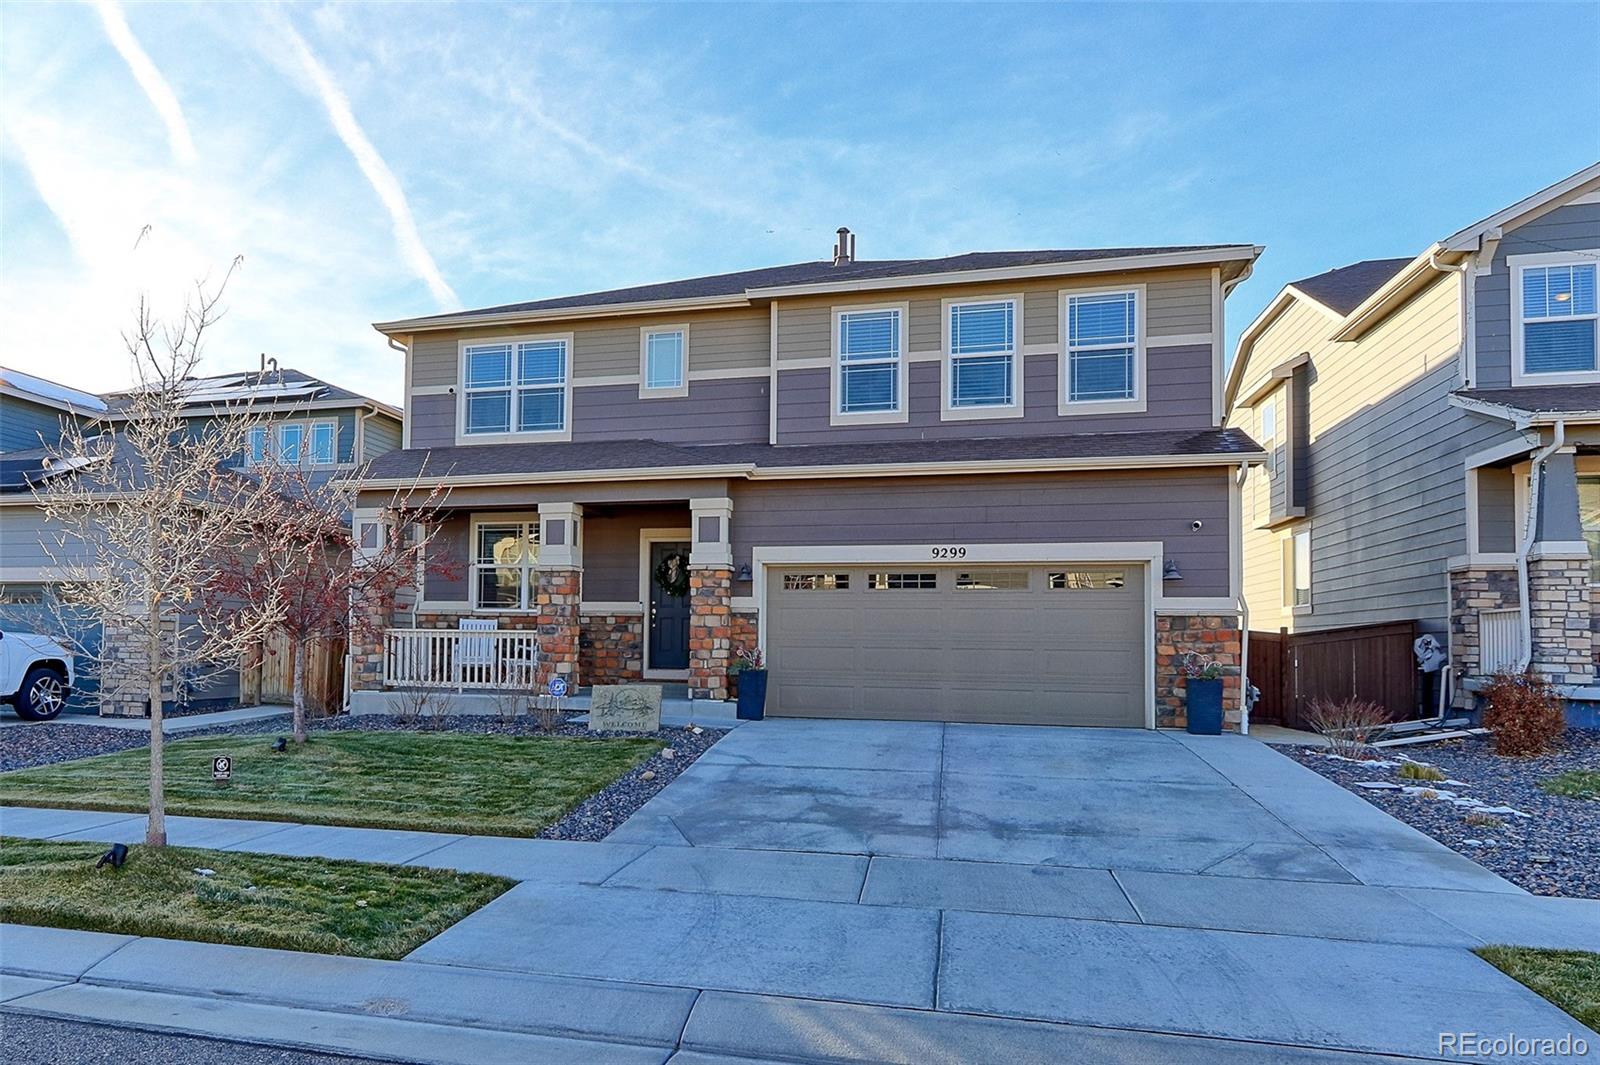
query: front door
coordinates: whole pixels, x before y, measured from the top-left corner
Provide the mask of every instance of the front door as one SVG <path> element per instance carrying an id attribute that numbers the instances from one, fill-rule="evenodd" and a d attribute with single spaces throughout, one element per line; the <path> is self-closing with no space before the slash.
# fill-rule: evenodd
<path id="1" fill-rule="evenodd" d="M 650 553 L 648 646 L 646 667 L 651 670 L 687 670 L 689 662 L 688 643 L 689 603 L 687 588 L 689 545 L 685 543 L 657 542 L 652 544 Z M 683 594 L 670 594 L 674 586 L 684 589 Z"/>

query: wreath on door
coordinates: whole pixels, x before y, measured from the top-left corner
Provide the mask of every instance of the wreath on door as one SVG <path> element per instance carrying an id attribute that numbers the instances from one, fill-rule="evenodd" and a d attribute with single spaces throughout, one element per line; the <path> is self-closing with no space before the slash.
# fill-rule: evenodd
<path id="1" fill-rule="evenodd" d="M 685 597 L 689 591 L 689 580 L 687 558 L 682 552 L 675 552 L 664 557 L 654 570 L 654 579 L 659 588 L 669 597 Z"/>

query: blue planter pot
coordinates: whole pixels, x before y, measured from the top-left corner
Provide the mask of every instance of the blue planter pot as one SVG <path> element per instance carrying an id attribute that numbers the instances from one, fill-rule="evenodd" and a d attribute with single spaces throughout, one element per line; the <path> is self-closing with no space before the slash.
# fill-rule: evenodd
<path id="1" fill-rule="evenodd" d="M 742 720 L 760 720 L 764 718 L 764 707 L 767 689 L 768 673 L 765 669 L 758 670 L 746 669 L 738 673 L 738 691 L 736 717 Z"/>
<path id="2" fill-rule="evenodd" d="M 1203 735 L 1221 735 L 1223 723 L 1223 683 L 1221 679 L 1200 679 L 1190 678 L 1186 680 L 1187 696 L 1187 733 Z"/>

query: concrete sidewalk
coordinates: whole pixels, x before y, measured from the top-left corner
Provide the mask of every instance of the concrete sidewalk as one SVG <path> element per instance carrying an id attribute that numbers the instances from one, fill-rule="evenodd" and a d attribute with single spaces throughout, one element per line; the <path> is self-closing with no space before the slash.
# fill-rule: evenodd
<path id="1" fill-rule="evenodd" d="M 163 733 L 169 735 L 208 728 L 292 717 L 292 707 L 285 705 L 262 705 L 163 718 Z M 150 731 L 150 718 L 110 716 L 69 713 L 54 719 L 54 723 L 73 724 L 129 731 Z M 0 727 L 24 727 L 34 724 L 9 715 L 0 716 Z"/>

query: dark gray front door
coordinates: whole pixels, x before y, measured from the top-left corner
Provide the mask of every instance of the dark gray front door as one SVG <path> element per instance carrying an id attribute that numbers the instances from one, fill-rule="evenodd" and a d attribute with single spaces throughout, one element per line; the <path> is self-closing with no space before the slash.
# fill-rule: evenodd
<path id="1" fill-rule="evenodd" d="M 647 668 L 658 670 L 685 670 L 689 665 L 688 642 L 689 604 L 687 595 L 675 596 L 667 594 L 657 576 L 665 562 L 675 557 L 683 573 L 687 574 L 689 545 L 685 543 L 657 542 L 651 545 L 649 582 L 650 594 Z"/>

